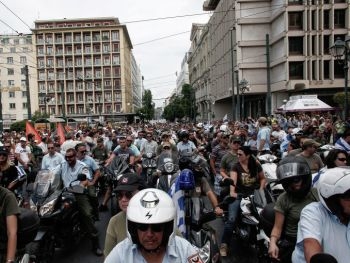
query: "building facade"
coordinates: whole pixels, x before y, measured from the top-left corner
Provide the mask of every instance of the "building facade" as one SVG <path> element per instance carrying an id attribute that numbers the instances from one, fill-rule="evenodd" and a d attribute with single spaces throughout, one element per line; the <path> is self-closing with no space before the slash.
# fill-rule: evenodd
<path id="1" fill-rule="evenodd" d="M 333 103 L 332 97 L 336 92 L 344 91 L 344 66 L 335 61 L 329 50 L 337 38 L 344 40 L 349 31 L 350 3 L 345 0 L 310 0 L 306 1 L 294 0 L 254 1 L 242 0 L 238 1 L 230 0 L 206 0 L 203 5 L 203 9 L 207 11 L 215 11 L 208 22 L 209 53 L 209 93 L 215 100 L 214 115 L 218 118 L 222 118 L 226 113 L 232 119 L 273 113 L 276 108 L 283 104 L 283 100 L 288 99 L 291 95 L 317 94 L 320 99 L 333 106 L 338 106 Z M 242 80 L 248 81 L 250 89 L 242 89 Z M 196 104 L 202 104 L 200 97 L 196 97 Z M 195 73 L 190 67 L 190 75 Z"/>
<path id="2" fill-rule="evenodd" d="M 176 74 L 177 78 L 176 79 L 176 93 L 177 95 L 181 94 L 182 89 L 183 85 L 188 84 L 189 84 L 189 72 L 188 63 L 188 59 L 190 55 L 190 52 L 186 52 L 184 57 L 181 63 L 181 68 L 180 72 Z"/>
<path id="3" fill-rule="evenodd" d="M 2 112 L 1 121 L 4 129 L 9 129 L 12 123 L 24 119 L 28 119 L 28 107 L 30 103 L 31 114 L 37 109 L 38 102 L 37 91 L 36 64 L 35 57 L 35 51 L 32 44 L 32 34 L 26 35 L 0 35 L 0 68 L 1 106 Z M 28 75 L 29 85 L 27 88 L 25 66 L 28 66 Z M 29 89 L 29 98 L 27 95 Z M 28 99 L 31 101 L 28 103 Z"/>
<path id="4" fill-rule="evenodd" d="M 59 117 L 67 117 L 75 119 L 84 119 L 88 117 L 107 121 L 120 120 L 120 115 L 132 113 L 133 109 L 132 58 L 131 54 L 132 44 L 126 26 L 119 23 L 118 18 L 105 18 L 68 19 L 52 20 L 35 20 L 34 36 L 37 64 L 37 81 L 40 112 Z"/>

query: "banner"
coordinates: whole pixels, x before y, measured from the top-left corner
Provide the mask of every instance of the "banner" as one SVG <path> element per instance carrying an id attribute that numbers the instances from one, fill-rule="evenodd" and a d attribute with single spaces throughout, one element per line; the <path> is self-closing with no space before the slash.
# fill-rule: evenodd
<path id="1" fill-rule="evenodd" d="M 65 133 L 66 133 L 64 128 L 62 124 L 63 123 L 58 122 L 57 124 L 57 128 L 56 133 L 59 137 L 59 142 L 61 146 L 65 140 Z"/>
<path id="2" fill-rule="evenodd" d="M 26 135 L 27 139 L 29 134 L 34 134 L 35 138 L 36 141 L 37 139 L 37 143 L 40 143 L 41 141 L 41 137 L 37 131 L 27 119 L 25 128 L 26 132 Z"/>

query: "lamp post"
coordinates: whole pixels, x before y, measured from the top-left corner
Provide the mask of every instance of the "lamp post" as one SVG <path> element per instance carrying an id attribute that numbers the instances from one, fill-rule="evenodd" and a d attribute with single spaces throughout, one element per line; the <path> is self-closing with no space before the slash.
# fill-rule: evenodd
<path id="1" fill-rule="evenodd" d="M 243 118 L 245 117 L 244 106 L 244 96 L 245 92 L 250 91 L 250 86 L 247 80 L 246 79 L 242 79 L 239 83 L 239 90 L 242 96 L 242 113 L 241 111 Z M 241 116 L 238 117 L 241 118 Z"/>
<path id="2" fill-rule="evenodd" d="M 344 87 L 345 100 L 344 111 L 344 118 L 346 122 L 348 119 L 348 71 L 349 67 L 348 65 L 350 53 L 350 36 L 346 36 L 344 41 L 339 38 L 335 41 L 334 45 L 330 47 L 330 52 L 335 58 L 339 63 L 344 55 L 344 60 L 343 64 L 344 66 L 344 82 L 345 80 Z"/>
<path id="3" fill-rule="evenodd" d="M 46 93 L 41 93 L 43 92 L 39 93 L 40 97 L 42 97 L 44 100 L 44 114 L 47 115 L 47 103 L 51 101 L 53 99 L 50 95 L 49 97 Z"/>

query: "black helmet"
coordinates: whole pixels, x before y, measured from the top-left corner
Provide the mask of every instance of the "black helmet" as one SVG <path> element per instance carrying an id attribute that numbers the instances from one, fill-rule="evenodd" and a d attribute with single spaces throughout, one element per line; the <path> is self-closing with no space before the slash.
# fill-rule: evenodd
<path id="1" fill-rule="evenodd" d="M 292 194 L 293 196 L 302 198 L 307 195 L 307 194 L 311 188 L 311 184 L 312 178 L 311 170 L 308 164 L 305 159 L 299 156 L 292 156 L 290 157 L 288 156 L 279 163 L 277 168 L 276 173 L 279 183 L 281 183 L 284 189 L 288 194 Z M 296 190 L 290 187 L 292 183 L 298 182 L 302 179 L 302 185 L 300 189 Z"/>

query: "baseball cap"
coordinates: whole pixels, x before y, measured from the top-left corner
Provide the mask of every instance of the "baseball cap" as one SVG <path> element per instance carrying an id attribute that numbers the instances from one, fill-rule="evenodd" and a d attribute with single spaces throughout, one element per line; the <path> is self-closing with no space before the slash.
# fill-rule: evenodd
<path id="1" fill-rule="evenodd" d="M 312 139 L 307 139 L 303 141 L 303 146 L 306 147 L 313 146 L 313 145 L 317 147 L 320 147 L 321 145 L 321 144 Z"/>
<path id="2" fill-rule="evenodd" d="M 4 154 L 8 155 L 8 153 L 5 147 L 1 146 L 0 147 L 0 154 Z"/>
<path id="3" fill-rule="evenodd" d="M 20 141 L 26 141 L 28 140 L 24 137 L 22 137 L 21 136 Z"/>
<path id="4" fill-rule="evenodd" d="M 128 191 L 132 192 L 138 189 L 141 190 L 143 187 L 144 189 L 144 184 L 142 178 L 136 174 L 134 173 L 128 173 L 121 176 L 121 177 L 118 181 L 117 187 L 116 187 L 115 191 Z"/>

